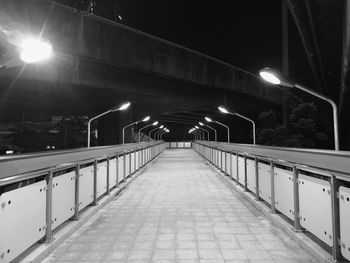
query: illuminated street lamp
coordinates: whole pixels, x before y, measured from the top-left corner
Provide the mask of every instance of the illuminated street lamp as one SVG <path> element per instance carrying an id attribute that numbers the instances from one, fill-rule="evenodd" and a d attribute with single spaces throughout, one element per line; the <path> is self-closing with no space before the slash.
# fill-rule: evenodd
<path id="1" fill-rule="evenodd" d="M 154 140 L 158 140 L 159 136 L 160 133 L 166 130 L 166 127 L 164 127 L 158 131 L 157 130 L 154 134 Z"/>
<path id="2" fill-rule="evenodd" d="M 226 128 L 227 130 L 227 141 L 229 144 L 230 140 L 230 130 L 228 126 L 218 121 L 214 120 L 210 119 L 212 118 L 206 117 L 205 116 L 205 120 L 208 122 L 211 122 L 216 123 Z"/>
<path id="3" fill-rule="evenodd" d="M 198 136 L 199 134 L 195 128 L 192 128 L 189 132 L 189 133 L 194 135 L 195 136 L 195 140 L 199 139 L 198 138 Z"/>
<path id="4" fill-rule="evenodd" d="M 151 130 L 149 133 L 148 138 L 149 136 L 149 141 L 150 141 L 152 137 L 151 136 L 152 132 L 158 129 L 161 129 L 165 126 L 163 125 L 159 126 L 161 127 L 157 127 Z"/>
<path id="5" fill-rule="evenodd" d="M 158 121 L 156 121 L 151 124 L 145 126 L 141 128 L 138 132 L 138 142 L 142 141 L 141 140 L 141 131 L 151 126 L 155 126 L 158 125 Z"/>
<path id="6" fill-rule="evenodd" d="M 167 133 L 170 133 L 170 130 L 169 130 L 165 131 L 165 132 L 161 134 L 160 138 L 162 141 L 162 136 Z"/>
<path id="7" fill-rule="evenodd" d="M 270 83 L 287 87 L 294 87 L 304 91 L 330 103 L 332 107 L 333 111 L 333 122 L 334 136 L 334 140 L 335 150 L 337 151 L 339 150 L 338 127 L 338 121 L 337 106 L 335 102 L 330 98 L 297 83 L 295 83 L 285 78 L 277 72 L 269 68 L 265 68 L 261 70 L 260 70 L 259 74 L 264 80 Z"/>
<path id="8" fill-rule="evenodd" d="M 229 114 L 238 116 L 252 123 L 253 131 L 253 143 L 255 146 L 256 142 L 256 133 L 255 122 L 251 119 L 247 117 L 236 112 L 232 112 L 228 110 L 224 107 L 222 106 L 218 106 L 219 111 L 225 114 Z"/>
<path id="9" fill-rule="evenodd" d="M 107 114 L 111 112 L 121 111 L 125 110 L 130 107 L 131 103 L 130 102 L 126 102 L 121 105 L 117 107 L 114 107 L 105 112 L 102 113 L 92 118 L 88 121 L 88 125 L 87 130 L 88 130 L 87 141 L 87 147 L 90 148 L 90 138 L 91 140 L 90 131 L 91 122 L 96 119 Z"/>
<path id="10" fill-rule="evenodd" d="M 201 138 L 200 139 L 204 141 L 205 139 L 205 132 L 201 131 L 199 127 L 197 126 L 195 126 L 195 128 L 197 131 L 198 132 L 201 134 Z"/>
<path id="11" fill-rule="evenodd" d="M 199 122 L 200 127 L 201 126 L 204 126 L 214 131 L 214 135 L 215 143 L 217 140 L 217 133 L 216 129 L 215 129 L 208 125 L 206 125 L 201 122 Z"/>
<path id="12" fill-rule="evenodd" d="M 150 120 L 150 116 L 147 116 L 141 120 L 137 121 L 134 122 L 127 125 L 128 126 L 123 127 L 122 132 L 122 143 L 125 144 L 125 129 L 131 126 L 136 125 L 141 122 L 146 122 Z"/>
<path id="13" fill-rule="evenodd" d="M 49 59 L 52 55 L 52 45 L 48 42 L 42 41 L 44 40 L 34 39 L 25 39 L 21 45 L 21 49 L 20 58 L 23 62 L 28 63 L 36 63 Z"/>

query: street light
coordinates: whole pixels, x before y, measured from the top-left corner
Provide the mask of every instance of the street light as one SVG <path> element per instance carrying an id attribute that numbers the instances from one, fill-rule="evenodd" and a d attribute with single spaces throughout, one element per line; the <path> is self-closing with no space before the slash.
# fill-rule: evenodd
<path id="1" fill-rule="evenodd" d="M 125 144 L 125 129 L 131 126 L 136 125 L 141 122 L 148 122 L 146 121 L 150 120 L 150 116 L 147 116 L 141 120 L 136 121 L 127 125 L 128 126 L 123 127 L 122 132 L 122 143 Z"/>
<path id="2" fill-rule="evenodd" d="M 204 126 L 214 131 L 214 135 L 215 143 L 217 140 L 217 133 L 216 129 L 215 129 L 208 125 L 206 125 L 201 122 L 199 122 L 200 127 L 201 126 Z"/>
<path id="3" fill-rule="evenodd" d="M 205 117 L 205 119 L 207 122 L 211 122 L 216 123 L 226 128 L 227 130 L 227 141 L 229 144 L 230 140 L 230 130 L 228 126 L 218 121 L 212 119 L 208 117 Z"/>
<path id="4" fill-rule="evenodd" d="M 294 87 L 304 91 L 321 99 L 326 101 L 331 104 L 333 111 L 333 122 L 334 136 L 334 140 L 335 150 L 337 151 L 339 150 L 338 127 L 338 119 L 337 106 L 335 102 L 330 98 L 322 94 L 312 90 L 300 84 L 296 83 L 293 82 L 285 78 L 277 72 L 269 68 L 265 68 L 261 70 L 260 70 L 259 74 L 264 80 L 270 83 L 287 87 Z"/>
<path id="5" fill-rule="evenodd" d="M 141 131 L 151 126 L 155 126 L 158 125 L 158 121 L 156 121 L 151 124 L 145 126 L 141 128 L 138 132 L 138 142 L 142 141 L 140 140 L 141 138 Z"/>
<path id="6" fill-rule="evenodd" d="M 170 133 L 170 130 L 169 130 L 165 131 L 165 132 L 161 134 L 160 139 L 162 139 L 162 136 L 167 133 Z"/>
<path id="7" fill-rule="evenodd" d="M 159 126 L 161 127 L 157 127 L 151 130 L 149 133 L 148 138 L 149 136 L 149 141 L 150 141 L 152 137 L 151 138 L 151 133 L 156 130 L 159 129 L 161 129 L 165 126 L 163 125 Z"/>
<path id="8" fill-rule="evenodd" d="M 166 128 L 164 127 L 158 131 L 157 130 L 154 134 L 154 140 L 158 140 L 158 136 L 160 132 L 161 134 L 161 132 L 166 130 Z"/>
<path id="9" fill-rule="evenodd" d="M 218 106 L 219 111 L 225 114 L 229 114 L 238 116 L 252 123 L 253 131 L 253 143 L 255 146 L 256 142 L 256 133 L 255 122 L 251 119 L 247 117 L 236 112 L 232 112 L 228 110 L 224 107 L 222 106 Z"/>
<path id="10" fill-rule="evenodd" d="M 207 141 L 211 140 L 210 139 L 210 132 L 202 127 L 198 128 L 202 130 L 205 132 L 206 132 L 207 136 Z"/>
<path id="11" fill-rule="evenodd" d="M 126 102 L 121 105 L 117 107 L 114 107 L 92 118 L 88 121 L 88 125 L 87 130 L 88 130 L 87 147 L 90 148 L 90 130 L 91 122 L 96 119 L 107 114 L 111 112 L 121 111 L 125 110 L 130 107 L 131 103 L 130 102 Z"/>
<path id="12" fill-rule="evenodd" d="M 49 59 L 52 55 L 52 45 L 48 42 L 42 40 L 36 39 L 25 39 L 21 45 L 21 49 L 20 58 L 23 62 L 28 63 L 35 63 Z"/>

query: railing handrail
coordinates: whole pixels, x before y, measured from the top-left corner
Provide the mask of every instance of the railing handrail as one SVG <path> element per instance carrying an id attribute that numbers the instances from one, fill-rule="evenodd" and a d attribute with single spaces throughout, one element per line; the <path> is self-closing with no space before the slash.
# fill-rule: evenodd
<path id="1" fill-rule="evenodd" d="M 305 168 L 314 169 L 325 171 L 348 181 L 350 180 L 350 152 L 346 151 L 323 150 L 315 149 L 292 148 L 268 146 L 244 144 L 239 144 L 216 142 L 196 141 L 196 143 L 237 153 L 263 159 L 273 160 L 277 163 L 287 163 L 300 166 L 305 166 Z"/>
<path id="2" fill-rule="evenodd" d="M 87 160 L 106 158 L 112 155 L 116 155 L 132 151 L 139 149 L 146 148 L 163 143 L 159 141 L 149 142 L 135 143 L 120 145 L 103 146 L 86 148 L 81 148 L 70 150 L 63 150 L 47 152 L 42 152 L 27 154 L 16 155 L 9 157 L 0 157 L 0 182 L 5 181 L 14 176 L 18 176 L 19 177 L 17 181 L 21 180 L 19 175 L 23 175 L 24 179 L 26 173 L 32 173 L 38 171 L 42 172 L 50 169 L 54 169 L 59 166 L 72 163 L 83 163 Z"/>

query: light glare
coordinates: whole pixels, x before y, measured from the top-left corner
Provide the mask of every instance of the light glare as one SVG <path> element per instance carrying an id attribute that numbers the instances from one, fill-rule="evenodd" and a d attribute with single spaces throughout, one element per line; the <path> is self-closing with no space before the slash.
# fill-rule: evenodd
<path id="1" fill-rule="evenodd" d="M 264 71 L 260 71 L 260 75 L 264 80 L 273 84 L 278 85 L 281 83 L 280 79 L 275 75 L 272 73 Z"/>
<path id="2" fill-rule="evenodd" d="M 229 113 L 227 109 L 222 106 L 218 106 L 219 111 L 225 114 Z"/>
<path id="3" fill-rule="evenodd" d="M 32 39 L 26 39 L 22 44 L 22 50 L 20 56 L 21 60 L 26 63 L 34 63 L 45 60 L 51 57 L 52 55 L 52 46 L 50 43 L 38 40 Z"/>
<path id="4" fill-rule="evenodd" d="M 205 117 L 205 120 L 208 122 L 212 122 L 212 119 L 208 117 Z"/>
<path id="5" fill-rule="evenodd" d="M 146 122 L 149 120 L 150 120 L 150 116 L 147 116 L 141 121 Z"/>
<path id="6" fill-rule="evenodd" d="M 118 110 L 122 111 L 127 109 L 127 107 L 128 109 L 131 104 L 130 102 L 125 102 L 127 103 L 122 104 L 119 108 Z"/>
<path id="7" fill-rule="evenodd" d="M 205 125 L 201 122 L 199 122 L 199 125 L 203 126 Z"/>
<path id="8" fill-rule="evenodd" d="M 151 125 L 156 126 L 158 123 L 158 121 L 156 121 Z"/>

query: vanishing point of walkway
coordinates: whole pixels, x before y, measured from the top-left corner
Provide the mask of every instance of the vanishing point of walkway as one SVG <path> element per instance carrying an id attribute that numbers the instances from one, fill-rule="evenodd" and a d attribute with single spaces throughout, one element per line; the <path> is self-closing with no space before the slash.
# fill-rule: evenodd
<path id="1" fill-rule="evenodd" d="M 219 262 L 313 262 L 310 256 L 299 247 L 285 234 L 272 225 L 263 215 L 256 211 L 250 204 L 243 201 L 235 191 L 230 189 L 220 178 L 218 174 L 206 164 L 202 158 L 192 150 L 166 150 L 144 173 L 134 180 L 125 191 L 102 209 L 84 226 L 55 250 L 44 262 L 168 262 Z"/>

